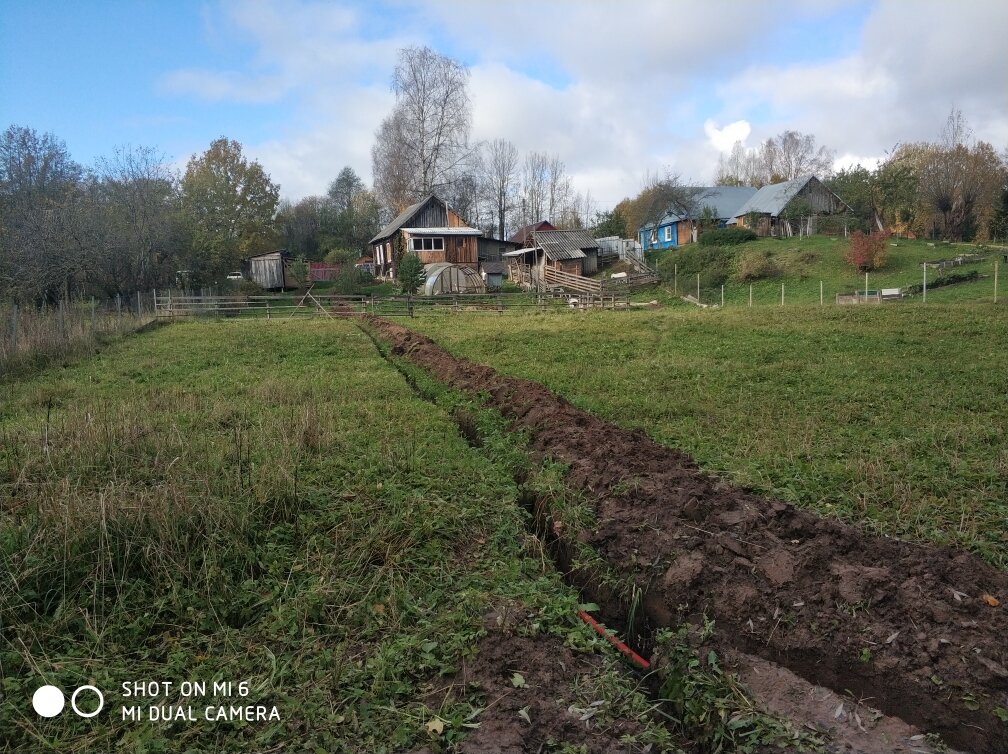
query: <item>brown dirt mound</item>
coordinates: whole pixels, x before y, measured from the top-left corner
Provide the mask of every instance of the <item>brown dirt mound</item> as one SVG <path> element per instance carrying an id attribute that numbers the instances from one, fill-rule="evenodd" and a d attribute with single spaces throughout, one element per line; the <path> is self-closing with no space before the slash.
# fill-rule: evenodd
<path id="1" fill-rule="evenodd" d="M 624 717 L 608 719 L 608 701 L 601 695 L 596 700 L 577 693 L 578 687 L 604 670 L 601 656 L 574 653 L 557 638 L 548 636 L 532 638 L 492 630 L 481 642 L 477 656 L 466 664 L 452 684 L 463 688 L 475 686 L 484 694 L 486 707 L 475 719 L 479 727 L 466 735 L 456 750 L 463 754 L 521 754 L 555 749 L 564 744 L 594 753 L 641 752 L 643 745 L 620 741 L 625 736 L 637 736 L 645 730 L 642 724 Z M 523 685 L 517 686 L 513 680 L 517 672 Z"/>
<path id="2" fill-rule="evenodd" d="M 989 603 L 1008 600 L 1008 575 L 968 553 L 874 536 L 858 528 L 735 488 L 702 471 L 686 454 L 654 443 L 643 433 L 623 430 L 574 407 L 538 383 L 499 375 L 492 369 L 454 357 L 427 338 L 385 320 L 369 317 L 367 322 L 393 349 L 453 388 L 490 395 L 489 403 L 529 433 L 534 452 L 569 464 L 568 483 L 595 496 L 598 524 L 594 531 L 569 533 L 594 547 L 616 571 L 642 589 L 644 609 L 653 626 L 676 626 L 683 620 L 715 619 L 720 640 L 737 650 L 780 664 L 812 683 L 853 695 L 886 712 L 937 734 L 954 747 L 973 752 L 1008 752 L 1008 726 L 994 713 L 1008 708 L 1008 618 L 1003 607 Z"/>

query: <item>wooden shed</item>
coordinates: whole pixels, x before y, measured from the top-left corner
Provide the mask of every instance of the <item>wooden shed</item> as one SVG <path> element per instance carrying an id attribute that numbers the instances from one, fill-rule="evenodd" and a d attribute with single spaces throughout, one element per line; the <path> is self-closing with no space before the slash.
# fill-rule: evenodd
<path id="1" fill-rule="evenodd" d="M 422 200 L 408 207 L 378 233 L 370 242 L 375 268 L 375 276 L 394 278 L 399 257 L 402 253 L 415 252 L 425 266 L 442 262 L 467 265 L 475 269 L 478 263 L 477 239 L 482 235 L 482 231 L 471 227 L 441 199 L 432 193 Z"/>
<path id="2" fill-rule="evenodd" d="M 264 289 L 269 290 L 283 290 L 287 285 L 287 277 L 288 269 L 292 256 L 285 250 L 276 251 L 249 257 L 242 260 L 242 273 L 244 277 L 254 282 Z"/>

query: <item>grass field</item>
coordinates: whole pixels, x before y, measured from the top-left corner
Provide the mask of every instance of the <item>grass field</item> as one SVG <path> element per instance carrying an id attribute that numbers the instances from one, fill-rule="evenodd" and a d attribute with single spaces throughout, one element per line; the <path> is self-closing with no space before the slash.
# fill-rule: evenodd
<path id="1" fill-rule="evenodd" d="M 509 631 L 592 655 L 594 664 L 556 701 L 560 706 L 601 704 L 594 725 L 616 718 L 636 720 L 639 745 L 668 746 L 668 732 L 650 723 L 649 704 L 604 642 L 576 619 L 577 595 L 560 581 L 518 504 L 512 470 L 467 444 L 446 412 L 418 398 L 367 337 L 348 321 L 180 323 L 132 337 L 88 359 L 0 385 L 0 661 L 4 711 L 0 718 L 0 750 L 174 752 L 302 750 L 380 752 L 427 746 L 438 752 L 475 727 L 491 700 L 463 684 L 450 698 L 441 693 L 486 634 L 485 616 L 492 608 L 523 616 Z M 135 703 L 202 708 L 207 704 L 277 706 L 279 722 L 140 722 L 120 719 L 122 682 L 173 681 L 174 689 Z M 107 713 L 90 721 L 68 713 L 49 721 L 34 715 L 27 700 L 43 681 L 68 690 L 87 682 L 105 691 Z M 185 680 L 247 682 L 248 697 L 184 699 L 179 684 Z"/>
<path id="2" fill-rule="evenodd" d="M 857 521 L 879 532 L 968 547 L 1004 568 L 1008 558 L 1008 306 L 933 304 L 929 302 L 877 307 L 735 307 L 718 310 L 679 308 L 632 312 L 513 318 L 418 318 L 410 324 L 455 352 L 513 375 L 540 381 L 578 406 L 623 426 L 643 429 L 657 441 L 689 452 L 705 467 L 742 484 L 822 512 Z"/>
<path id="3" fill-rule="evenodd" d="M 766 238 L 729 248 L 736 258 L 732 273 L 725 284 L 725 306 L 748 306 L 750 282 L 739 279 L 737 261 L 740 257 L 765 256 L 777 272 L 769 277 L 752 281 L 754 305 L 780 305 L 782 282 L 785 289 L 785 305 L 819 304 L 821 280 L 825 304 L 834 304 L 836 294 L 864 290 L 865 278 L 844 260 L 850 242 L 842 237 L 814 236 L 798 238 Z M 958 301 L 990 301 L 993 297 L 993 263 L 995 258 L 1000 259 L 1000 297 L 1004 298 L 1008 290 L 1004 277 L 1008 268 L 999 255 L 1006 253 L 1004 249 L 981 249 L 971 246 L 892 238 L 888 242 L 886 260 L 882 268 L 869 274 L 869 289 L 903 287 L 923 283 L 923 262 L 951 259 L 961 254 L 977 253 L 989 256 L 987 261 L 950 268 L 943 273 L 977 271 L 981 279 L 929 290 L 927 300 L 934 303 Z M 662 266 L 672 273 L 678 249 L 649 253 L 649 259 L 663 261 Z M 679 274 L 677 291 L 681 294 L 696 292 L 696 274 Z M 720 303 L 720 287 L 703 286 L 707 275 L 702 275 L 701 299 L 707 303 Z M 937 270 L 928 269 L 929 285 L 942 275 Z M 672 289 L 675 284 L 671 279 L 666 287 Z"/>

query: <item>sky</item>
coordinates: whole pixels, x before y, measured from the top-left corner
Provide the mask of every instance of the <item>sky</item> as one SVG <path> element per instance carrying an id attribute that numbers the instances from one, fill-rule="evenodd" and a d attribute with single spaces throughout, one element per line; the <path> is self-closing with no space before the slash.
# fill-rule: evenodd
<path id="1" fill-rule="evenodd" d="M 672 172 L 691 184 L 712 181 L 719 153 L 741 139 L 749 148 L 788 128 L 811 134 L 836 153 L 838 167 L 875 163 L 900 142 L 936 140 L 952 107 L 961 110 L 976 134 L 1002 151 L 1008 146 L 1008 4 L 1002 0 L 679 0 L 581 0 L 314 2 L 263 0 L 256 2 L 152 2 L 0 0 L 0 129 L 14 124 L 56 134 L 85 166 L 123 146 L 154 146 L 178 169 L 220 135 L 240 141 L 247 155 L 259 161 L 290 200 L 321 193 L 346 164 L 370 182 L 373 133 L 395 103 L 389 84 L 398 48 L 425 44 L 469 66 L 474 139 L 507 138 L 520 148 L 560 154 L 576 188 L 605 210 L 638 190 L 646 174 Z"/>

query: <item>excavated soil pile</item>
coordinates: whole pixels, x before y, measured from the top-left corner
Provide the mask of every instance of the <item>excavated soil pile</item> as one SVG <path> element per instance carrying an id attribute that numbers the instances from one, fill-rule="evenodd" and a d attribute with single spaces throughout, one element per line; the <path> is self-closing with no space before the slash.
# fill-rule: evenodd
<path id="1" fill-rule="evenodd" d="M 621 741 L 624 737 L 638 737 L 644 730 L 643 724 L 618 715 L 613 719 L 605 695 L 592 689 L 589 681 L 603 669 L 600 656 L 573 653 L 556 637 L 524 637 L 489 627 L 489 635 L 481 642 L 477 656 L 465 664 L 445 695 L 432 700 L 432 708 L 451 700 L 455 687 L 462 689 L 477 687 L 483 692 L 486 705 L 477 718 L 478 727 L 467 734 L 458 747 L 460 754 L 517 754 L 551 750 L 561 743 L 594 754 L 641 751 L 642 746 Z"/>
<path id="2" fill-rule="evenodd" d="M 813 683 L 848 693 L 942 738 L 955 748 L 975 752 L 1008 752 L 1008 725 L 998 717 L 1008 706 L 1008 617 L 999 602 L 1008 599 L 1008 575 L 967 553 L 873 536 L 855 527 L 741 490 L 699 470 L 687 455 L 652 442 L 643 432 L 623 430 L 576 408 L 538 383 L 499 375 L 493 369 L 456 358 L 425 337 L 382 319 L 367 317 L 367 324 L 399 354 L 451 387 L 472 393 L 489 393 L 489 403 L 529 433 L 532 451 L 569 465 L 568 484 L 590 494 L 596 502 L 598 526 L 593 531 L 566 532 L 564 536 L 589 544 L 621 575 L 642 589 L 644 611 L 653 626 L 674 626 L 706 616 L 715 620 L 719 639 L 739 651 L 776 663 Z"/>

